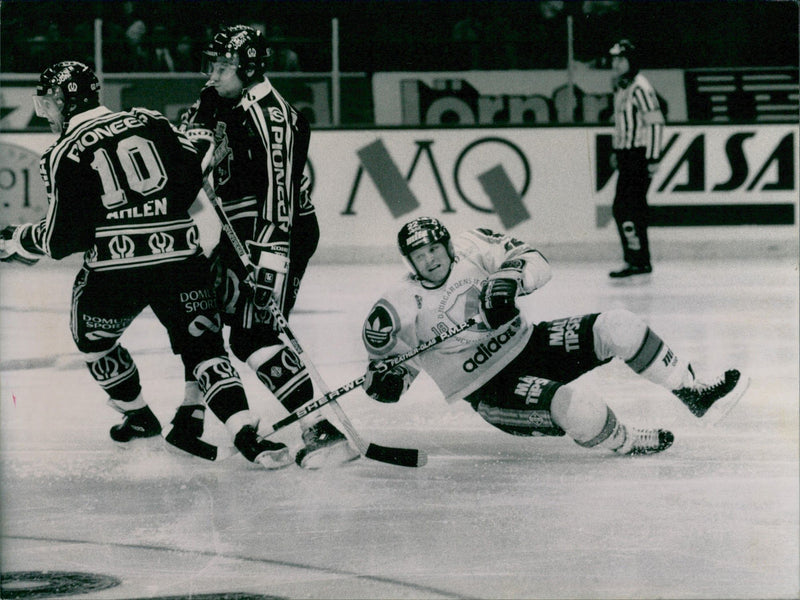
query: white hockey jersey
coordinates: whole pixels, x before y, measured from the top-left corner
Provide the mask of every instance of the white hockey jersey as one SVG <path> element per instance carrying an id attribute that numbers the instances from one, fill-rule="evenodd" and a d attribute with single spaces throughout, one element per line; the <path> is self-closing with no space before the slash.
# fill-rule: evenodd
<path id="1" fill-rule="evenodd" d="M 371 360 L 388 358 L 405 352 L 478 314 L 480 309 L 479 295 L 483 282 L 506 261 L 522 260 L 520 295 L 528 294 L 547 283 L 551 277 L 551 269 L 544 257 L 525 243 L 508 236 L 483 229 L 474 229 L 453 238 L 454 260 L 451 271 L 445 282 L 433 289 L 424 287 L 418 277 L 410 274 L 398 285 L 386 292 L 371 309 L 362 330 L 362 338 Z M 532 327 L 522 314 L 494 331 L 484 324 L 479 324 L 433 347 L 404 363 L 412 380 L 422 371 L 426 372 L 438 386 L 448 402 L 453 402 L 475 391 L 503 369 L 524 347 L 532 334 Z"/>

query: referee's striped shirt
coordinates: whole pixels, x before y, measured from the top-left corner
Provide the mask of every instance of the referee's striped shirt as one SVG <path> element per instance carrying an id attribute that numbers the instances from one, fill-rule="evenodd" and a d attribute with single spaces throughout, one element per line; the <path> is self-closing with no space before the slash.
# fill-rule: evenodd
<path id="1" fill-rule="evenodd" d="M 614 95 L 614 123 L 615 127 L 613 145 L 614 150 L 631 149 L 643 146 L 646 150 L 646 156 L 648 160 L 656 161 L 660 159 L 664 119 L 655 90 L 649 82 L 640 72 L 633 79 L 626 87 L 617 86 Z"/>

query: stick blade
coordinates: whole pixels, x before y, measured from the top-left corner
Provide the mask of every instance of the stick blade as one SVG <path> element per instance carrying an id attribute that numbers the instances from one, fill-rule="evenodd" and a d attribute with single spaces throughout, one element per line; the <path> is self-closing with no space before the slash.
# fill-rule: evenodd
<path id="1" fill-rule="evenodd" d="M 409 467 L 419 467 L 424 466 L 427 462 L 427 453 L 417 449 L 395 448 L 382 446 L 372 443 L 370 443 L 365 454 L 367 458 L 385 463 Z"/>

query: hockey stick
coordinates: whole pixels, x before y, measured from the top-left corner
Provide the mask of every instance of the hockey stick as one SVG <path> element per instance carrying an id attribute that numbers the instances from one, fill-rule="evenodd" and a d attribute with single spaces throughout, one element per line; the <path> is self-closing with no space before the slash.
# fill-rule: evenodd
<path id="1" fill-rule="evenodd" d="M 382 446 L 372 443 L 368 443 L 359 435 L 346 415 L 336 402 L 331 402 L 331 406 L 360 453 L 368 458 L 382 462 L 403 466 L 423 466 L 427 461 L 427 455 L 415 449 L 396 448 Z M 203 189 L 218 217 L 223 231 L 227 236 L 244 267 L 246 268 L 250 265 L 249 255 L 241 242 L 225 212 L 219 199 L 209 181 L 204 178 Z M 279 326 L 299 355 L 303 354 L 302 348 L 292 333 L 277 304 L 270 297 L 267 306 Z M 303 362 L 315 378 L 319 387 L 325 387 L 318 373 L 309 360 Z M 280 322 L 275 316 L 280 315 Z"/>
<path id="2" fill-rule="evenodd" d="M 303 358 L 305 353 L 290 328 L 288 322 L 275 302 L 270 298 L 267 305 L 275 321 L 290 342 L 308 370 L 316 384 L 328 399 L 313 410 L 320 408 L 325 404 L 329 404 L 351 439 L 361 454 L 368 458 L 378 461 L 401 466 L 417 467 L 424 466 L 427 462 L 427 456 L 423 451 L 416 449 L 389 447 L 367 442 L 360 436 L 343 410 L 335 400 L 337 396 L 329 397 L 331 392 L 312 362 Z M 298 415 L 289 421 L 294 422 L 314 411 L 306 410 L 302 414 L 294 413 L 287 418 Z M 281 428 L 273 426 L 273 432 Z M 306 404 L 303 408 L 310 405 Z"/>
<path id="3" fill-rule="evenodd" d="M 403 354 L 378 363 L 377 367 L 378 371 L 387 371 L 451 337 L 452 337 L 481 322 L 478 317 L 473 317 L 423 343 Z M 317 410 L 330 402 L 362 385 L 366 377 L 362 376 L 332 391 L 327 392 L 323 396 L 304 405 L 283 419 L 273 424 L 272 429 L 276 431 L 295 422 L 308 414 Z"/>

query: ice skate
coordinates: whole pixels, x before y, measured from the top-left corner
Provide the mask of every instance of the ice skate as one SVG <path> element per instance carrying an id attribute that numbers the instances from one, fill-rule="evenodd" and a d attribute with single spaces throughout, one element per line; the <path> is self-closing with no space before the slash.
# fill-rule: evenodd
<path id="1" fill-rule="evenodd" d="M 110 435 L 113 440 L 117 442 L 128 442 L 135 438 L 148 438 L 161 434 L 161 426 L 157 418 L 152 412 L 149 407 L 145 406 L 144 408 L 124 412 L 125 417 L 123 423 L 113 426 L 110 430 Z"/>
<path id="2" fill-rule="evenodd" d="M 645 455 L 658 453 L 663 451 L 670 447 L 674 440 L 674 435 L 669 431 L 661 429 L 644 429 L 627 427 L 625 440 L 622 446 L 615 450 L 618 454 L 629 455 Z"/>
<path id="3" fill-rule="evenodd" d="M 652 273 L 652 267 L 650 264 L 640 265 L 635 265 L 627 264 L 626 266 L 616 271 L 609 272 L 609 277 L 613 279 L 622 279 L 639 275 L 647 275 Z"/>
<path id="4" fill-rule="evenodd" d="M 292 457 L 286 445 L 268 440 L 258 435 L 254 426 L 246 425 L 235 435 L 234 445 L 246 459 L 267 469 L 272 470 L 282 468 L 292 464 Z"/>
<path id="5" fill-rule="evenodd" d="M 218 458 L 218 448 L 200 439 L 203 435 L 205 406 L 201 405 L 182 405 L 177 410 L 171 422 L 173 426 L 169 433 L 165 436 L 165 440 L 174 447 L 182 451 L 207 460 L 213 461 Z"/>
<path id="6" fill-rule="evenodd" d="M 360 453 L 352 447 L 346 437 L 328 420 L 322 420 L 303 431 L 302 438 L 305 445 L 296 455 L 295 462 L 304 469 L 317 469 L 327 466 L 333 466 L 353 461 L 360 457 Z"/>
<path id="7" fill-rule="evenodd" d="M 749 378 L 743 377 L 737 369 L 730 369 L 714 381 L 709 383 L 696 382 L 690 386 L 672 391 L 689 409 L 695 416 L 702 419 L 703 423 L 711 425 L 718 423 L 722 418 L 726 416 L 737 403 L 746 390 L 749 384 Z"/>

